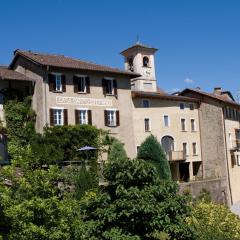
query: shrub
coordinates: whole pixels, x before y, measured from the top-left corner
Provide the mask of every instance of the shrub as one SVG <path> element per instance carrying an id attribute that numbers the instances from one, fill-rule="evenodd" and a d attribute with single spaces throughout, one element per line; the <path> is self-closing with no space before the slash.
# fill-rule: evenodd
<path id="1" fill-rule="evenodd" d="M 120 140 L 115 139 L 112 144 L 110 148 L 109 154 L 108 155 L 108 159 L 109 161 L 113 160 L 117 160 L 121 161 L 123 159 L 127 159 L 127 155 L 125 150 L 124 149 L 124 144 L 119 141 Z"/>
<path id="2" fill-rule="evenodd" d="M 143 142 L 139 148 L 138 153 L 138 158 L 141 159 L 148 161 L 154 164 L 158 170 L 161 178 L 164 179 L 168 180 L 171 179 L 171 173 L 169 163 L 163 150 L 160 144 L 156 138 L 152 135 L 148 136 L 144 142 Z"/>

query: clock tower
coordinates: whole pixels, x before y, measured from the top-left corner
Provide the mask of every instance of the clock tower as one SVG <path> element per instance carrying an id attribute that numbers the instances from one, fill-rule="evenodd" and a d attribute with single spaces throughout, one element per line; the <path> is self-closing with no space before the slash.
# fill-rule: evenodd
<path id="1" fill-rule="evenodd" d="M 153 48 L 142 44 L 138 42 L 136 44 L 132 46 L 121 52 L 121 53 L 124 57 L 124 60 L 125 70 L 134 72 L 139 74 L 142 76 L 132 79 L 131 82 L 131 86 L 132 90 L 136 91 L 155 92 L 157 91 L 157 88 L 155 72 L 154 55 L 157 50 L 156 48 Z"/>

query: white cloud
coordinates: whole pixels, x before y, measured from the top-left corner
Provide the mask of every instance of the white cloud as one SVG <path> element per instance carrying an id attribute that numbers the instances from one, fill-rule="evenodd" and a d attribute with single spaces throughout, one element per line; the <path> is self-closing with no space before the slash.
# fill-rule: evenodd
<path id="1" fill-rule="evenodd" d="M 194 82 L 195 81 L 189 78 L 187 78 L 183 81 L 188 84 L 193 84 Z"/>

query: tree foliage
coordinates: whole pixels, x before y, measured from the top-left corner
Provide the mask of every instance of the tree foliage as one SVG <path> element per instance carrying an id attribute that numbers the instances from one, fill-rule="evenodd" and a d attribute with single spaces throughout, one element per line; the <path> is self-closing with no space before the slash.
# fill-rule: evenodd
<path id="1" fill-rule="evenodd" d="M 117 160 L 121 161 L 122 160 L 127 159 L 127 155 L 125 150 L 124 148 L 124 144 L 119 141 L 120 140 L 115 139 L 112 144 L 111 143 L 110 150 L 108 155 L 108 159 L 109 161 L 113 160 Z"/>
<path id="2" fill-rule="evenodd" d="M 202 240 L 240 240 L 240 218 L 234 214 L 230 212 L 230 210 L 225 206 L 220 204 L 216 204 L 212 202 L 199 201 L 196 205 L 193 206 L 192 213 L 192 217 L 188 219 L 189 224 L 193 225 L 196 229 L 197 239 Z"/>
<path id="3" fill-rule="evenodd" d="M 168 180 L 171 179 L 171 173 L 169 163 L 163 150 L 160 144 L 156 138 L 152 135 L 148 136 L 139 148 L 138 152 L 138 156 L 136 156 L 140 159 L 143 159 L 154 164 L 158 170 L 161 178 L 164 179 Z"/>
<path id="4" fill-rule="evenodd" d="M 190 215 L 190 208 L 188 207 L 186 198 L 177 194 L 177 185 L 172 182 L 160 180 L 155 168 L 148 163 L 142 160 L 126 160 L 117 161 L 110 161 L 107 165 L 105 172 L 105 176 L 109 184 L 101 194 L 91 196 L 81 202 L 80 209 L 82 213 L 82 224 L 76 227 L 76 238 L 79 239 L 166 239 L 193 239 L 193 233 L 191 228 L 185 221 L 186 217 Z"/>

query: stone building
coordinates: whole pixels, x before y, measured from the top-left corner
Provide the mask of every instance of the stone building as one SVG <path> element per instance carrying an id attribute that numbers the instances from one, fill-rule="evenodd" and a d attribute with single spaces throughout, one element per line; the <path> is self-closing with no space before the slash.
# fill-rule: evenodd
<path id="1" fill-rule="evenodd" d="M 150 133 L 156 136 L 163 147 L 170 163 L 173 179 L 179 182 L 181 191 L 188 189 L 195 197 L 204 189 L 208 190 L 215 201 L 231 204 L 240 201 L 240 193 L 237 189 L 237 184 L 240 168 L 239 150 L 240 106 L 235 102 L 230 93 L 217 89 L 211 94 L 198 90 L 186 89 L 178 95 L 170 95 L 157 87 L 157 82 L 155 71 L 154 55 L 158 49 L 137 43 L 121 52 L 124 58 L 125 70 L 99 65 L 60 55 L 37 53 L 26 51 L 16 50 L 12 61 L 8 67 L 0 68 L 0 93 L 5 94 L 11 89 L 23 95 L 32 95 L 32 106 L 37 115 L 36 122 L 36 128 L 40 133 L 45 125 L 90 124 L 109 131 L 112 135 L 118 138 L 124 143 L 128 156 L 132 158 L 136 156 L 138 147 Z M 0 109 L 0 113 L 3 119 L 3 113 Z"/>

